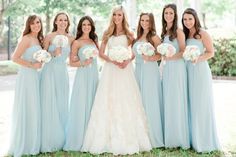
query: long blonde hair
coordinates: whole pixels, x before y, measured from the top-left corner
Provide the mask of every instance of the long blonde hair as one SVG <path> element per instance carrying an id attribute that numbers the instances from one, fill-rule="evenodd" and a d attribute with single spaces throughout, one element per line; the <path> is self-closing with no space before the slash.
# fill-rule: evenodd
<path id="1" fill-rule="evenodd" d="M 114 22 L 113 21 L 113 15 L 116 11 L 121 10 L 123 13 L 123 17 L 122 26 L 124 30 L 125 34 L 128 38 L 130 37 L 132 33 L 131 32 L 129 29 L 129 23 L 128 25 L 127 15 L 125 10 L 123 6 L 119 5 L 119 6 L 114 7 L 111 14 L 109 26 L 108 27 L 104 34 L 103 38 L 101 39 L 106 42 L 107 42 L 110 36 L 114 35 L 116 28 L 116 26 Z"/>

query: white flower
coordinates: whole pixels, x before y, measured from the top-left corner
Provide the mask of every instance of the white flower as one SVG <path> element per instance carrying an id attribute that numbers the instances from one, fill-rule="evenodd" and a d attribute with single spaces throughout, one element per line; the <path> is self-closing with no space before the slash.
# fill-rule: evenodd
<path id="1" fill-rule="evenodd" d="M 200 54 L 200 51 L 198 47 L 194 45 L 189 45 L 188 47 L 187 45 L 183 54 L 183 58 L 186 60 L 192 61 L 196 59 L 197 59 Z"/>
<path id="2" fill-rule="evenodd" d="M 53 40 L 52 43 L 54 45 L 57 47 L 65 47 L 69 44 L 68 37 L 64 35 L 56 35 Z"/>
<path id="3" fill-rule="evenodd" d="M 140 43 L 137 47 L 137 50 L 138 54 L 142 54 L 141 55 L 143 54 L 149 56 L 151 56 L 155 54 L 155 49 L 149 42 L 145 42 L 141 44 Z"/>
<path id="4" fill-rule="evenodd" d="M 120 63 L 121 63 L 126 60 L 131 58 L 132 55 L 130 51 L 126 48 L 122 46 L 114 46 L 116 47 L 112 47 L 109 51 L 109 57 L 112 61 L 116 61 Z"/>
<path id="5" fill-rule="evenodd" d="M 98 50 L 94 47 L 89 47 L 85 48 L 82 52 L 85 56 L 86 59 L 93 58 L 95 58 L 98 54 Z"/>
<path id="6" fill-rule="evenodd" d="M 160 54 L 164 56 L 169 57 L 173 56 L 176 52 L 176 50 L 174 46 L 170 44 L 166 43 L 163 43 L 157 46 L 157 50 Z"/>
<path id="7" fill-rule="evenodd" d="M 50 53 L 49 53 L 45 50 L 40 50 L 36 51 L 33 55 L 33 58 L 39 62 L 44 63 L 46 63 L 50 61 L 51 60 L 51 56 Z"/>

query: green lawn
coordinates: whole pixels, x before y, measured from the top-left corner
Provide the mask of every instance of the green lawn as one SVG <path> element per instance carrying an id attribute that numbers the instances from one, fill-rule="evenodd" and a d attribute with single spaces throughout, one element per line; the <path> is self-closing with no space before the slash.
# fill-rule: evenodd
<path id="1" fill-rule="evenodd" d="M 228 155 L 233 156 L 235 155 L 236 157 L 236 153 L 226 153 L 228 154 L 221 152 L 217 151 L 209 153 L 196 153 L 196 152 L 192 150 L 174 149 L 166 149 L 162 148 L 160 149 L 154 149 L 150 152 L 145 152 L 133 155 L 123 155 L 125 156 L 120 155 L 117 157 L 224 157 Z M 113 157 L 113 155 L 108 153 L 106 153 L 99 155 L 93 155 L 88 153 L 74 152 L 70 151 L 70 152 L 57 151 L 59 152 L 51 153 L 43 153 L 35 156 L 40 157 L 81 157 Z M 23 156 L 26 157 L 28 156 Z"/>

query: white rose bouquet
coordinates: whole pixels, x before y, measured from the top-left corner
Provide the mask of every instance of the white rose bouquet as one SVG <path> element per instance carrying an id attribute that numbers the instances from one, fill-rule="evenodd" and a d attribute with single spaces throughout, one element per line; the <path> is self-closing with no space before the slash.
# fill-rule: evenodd
<path id="1" fill-rule="evenodd" d="M 145 42 L 145 43 L 140 44 L 137 46 L 137 50 L 138 54 L 140 54 L 143 55 L 141 54 L 148 56 L 153 56 L 155 53 L 155 49 L 149 42 Z"/>
<path id="2" fill-rule="evenodd" d="M 86 59 L 93 58 L 97 57 L 98 53 L 98 50 L 94 47 L 89 47 L 85 48 L 82 52 L 85 56 Z"/>
<path id="3" fill-rule="evenodd" d="M 53 40 L 52 43 L 54 45 L 57 47 L 65 47 L 69 44 L 68 37 L 64 35 L 56 35 Z"/>
<path id="4" fill-rule="evenodd" d="M 188 61 L 192 61 L 196 60 L 199 56 L 200 55 L 200 51 L 198 47 L 194 45 L 189 45 L 188 47 L 187 45 L 183 54 L 183 58 Z"/>
<path id="5" fill-rule="evenodd" d="M 109 50 L 109 57 L 112 61 L 116 61 L 120 63 L 121 63 L 126 60 L 131 58 L 132 55 L 130 51 L 126 48 L 122 46 L 116 46 L 112 48 Z"/>
<path id="6" fill-rule="evenodd" d="M 166 43 L 163 43 L 157 46 L 157 50 L 160 54 L 164 56 L 169 57 L 173 56 L 176 52 L 176 50 L 174 46 L 170 44 Z"/>
<path id="7" fill-rule="evenodd" d="M 40 50 L 36 51 L 33 55 L 33 58 L 39 62 L 44 63 L 46 63 L 50 61 L 51 59 L 52 58 L 50 53 L 49 53 L 45 50 Z"/>

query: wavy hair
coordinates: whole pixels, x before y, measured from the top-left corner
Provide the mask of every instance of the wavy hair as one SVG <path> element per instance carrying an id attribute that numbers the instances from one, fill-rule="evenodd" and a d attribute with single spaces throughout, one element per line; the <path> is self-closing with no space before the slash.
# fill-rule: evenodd
<path id="1" fill-rule="evenodd" d="M 140 39 L 144 32 L 144 30 L 141 25 L 141 19 L 143 15 L 145 15 L 149 16 L 149 31 L 146 37 L 147 41 L 151 43 L 154 47 L 154 41 L 153 43 L 152 38 L 155 34 L 156 36 L 156 30 L 154 17 L 152 13 L 141 13 L 139 17 L 139 19 L 137 31 L 137 38 L 134 42 L 134 43 L 138 40 Z"/>
<path id="2" fill-rule="evenodd" d="M 165 35 L 168 33 L 166 32 L 169 31 L 169 40 L 171 41 L 175 38 L 177 37 L 178 20 L 177 9 L 176 4 L 168 4 L 164 6 L 162 13 L 162 29 L 161 38 L 163 42 Z M 166 9 L 169 8 L 173 9 L 174 13 L 174 19 L 173 24 L 171 28 L 168 31 L 167 28 L 167 23 L 164 17 L 165 9 Z"/>
<path id="3" fill-rule="evenodd" d="M 199 36 L 201 39 L 200 30 L 202 28 L 200 22 L 199 18 L 198 17 L 197 13 L 194 9 L 190 8 L 187 8 L 182 15 L 182 19 L 183 31 L 184 33 L 186 38 L 185 38 L 186 40 L 189 36 L 189 30 L 184 24 L 184 14 L 189 14 L 193 15 L 195 21 L 194 26 L 194 27 L 196 31 L 193 35 L 193 36 L 196 40 Z"/>
<path id="4" fill-rule="evenodd" d="M 123 6 L 117 6 L 115 7 L 114 7 L 111 14 L 109 26 L 108 27 L 104 34 L 103 38 L 101 39 L 106 42 L 107 42 L 109 37 L 113 35 L 114 35 L 116 28 L 116 26 L 114 22 L 113 21 L 113 15 L 116 11 L 121 10 L 123 13 L 123 17 L 122 26 L 126 35 L 129 37 L 131 34 L 130 29 L 129 31 L 129 26 L 127 18 L 127 15 L 125 10 Z"/>
<path id="5" fill-rule="evenodd" d="M 59 15 L 65 15 L 67 17 L 68 23 L 68 24 L 65 30 L 66 33 L 69 33 L 69 29 L 70 23 L 69 17 L 65 12 L 62 12 L 58 13 L 55 17 L 53 21 L 53 28 L 52 32 L 58 31 L 57 30 L 57 26 L 56 22 Z"/>
<path id="6" fill-rule="evenodd" d="M 93 41 L 96 45 L 98 47 L 97 43 L 98 39 L 98 37 L 96 33 L 95 32 L 95 26 L 94 22 L 90 16 L 83 16 L 80 20 L 77 27 L 77 31 L 75 40 L 79 39 L 83 34 L 82 27 L 83 22 L 86 20 L 88 20 L 91 25 L 91 30 L 89 34 L 89 38 L 93 40 Z"/>
<path id="7" fill-rule="evenodd" d="M 24 30 L 22 36 L 24 36 L 31 33 L 31 30 L 30 25 L 33 24 L 34 21 L 37 17 L 39 20 L 41 25 L 41 29 L 38 34 L 37 36 L 37 40 L 38 39 L 41 46 L 43 45 L 43 38 L 44 40 L 43 33 L 43 27 L 42 22 L 40 17 L 36 15 L 32 15 L 28 16 L 28 17 L 26 21 Z"/>

